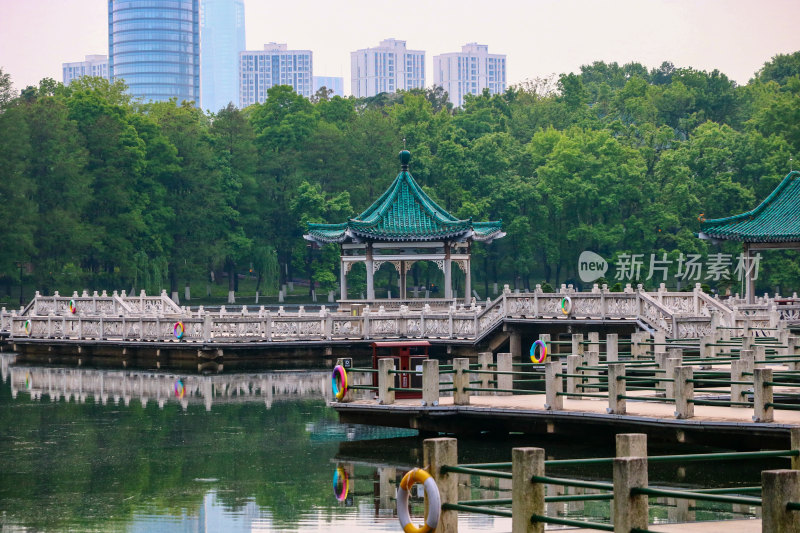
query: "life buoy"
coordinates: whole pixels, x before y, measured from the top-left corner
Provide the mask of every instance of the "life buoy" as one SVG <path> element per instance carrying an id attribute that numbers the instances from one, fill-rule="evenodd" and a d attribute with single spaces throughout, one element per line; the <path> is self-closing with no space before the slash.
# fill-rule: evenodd
<path id="1" fill-rule="evenodd" d="M 336 499 L 341 502 L 346 500 L 349 489 L 349 478 L 346 471 L 342 467 L 337 467 L 334 473 L 333 480 L 333 489 Z M 341 487 L 339 486 L 341 481 Z"/>
<path id="2" fill-rule="evenodd" d="M 27 390 L 30 390 L 32 387 L 32 380 L 30 374 L 31 373 L 26 373 L 25 386 Z"/>
<path id="3" fill-rule="evenodd" d="M 30 336 L 32 331 L 32 325 L 30 321 L 31 320 L 26 320 L 24 324 L 24 330 L 26 334 L 26 335 Z"/>
<path id="4" fill-rule="evenodd" d="M 548 350 L 546 344 L 543 340 L 539 339 L 534 342 L 531 347 L 530 352 L 530 358 L 532 362 L 537 364 L 542 363 L 546 360 Z"/>
<path id="5" fill-rule="evenodd" d="M 173 330 L 174 335 L 176 339 L 181 340 L 184 335 L 185 331 L 184 324 L 180 321 L 175 323 Z"/>
<path id="6" fill-rule="evenodd" d="M 561 299 L 560 305 L 561 311 L 564 315 L 569 315 L 572 310 L 572 302 L 570 297 L 566 296 Z"/>
<path id="7" fill-rule="evenodd" d="M 174 390 L 176 398 L 181 399 L 183 399 L 185 395 L 185 387 L 181 379 L 177 379 L 174 385 Z"/>
<path id="8" fill-rule="evenodd" d="M 77 310 L 76 304 L 74 300 L 72 299 L 70 299 L 68 305 L 68 309 L 71 314 L 75 314 Z"/>
<path id="9" fill-rule="evenodd" d="M 340 365 L 336 365 L 333 370 L 332 375 L 332 389 L 334 396 L 337 401 L 341 401 L 347 392 L 348 387 L 346 370 Z"/>
<path id="10" fill-rule="evenodd" d="M 428 533 L 435 530 L 438 525 L 441 512 L 441 500 L 436 483 L 429 473 L 417 467 L 405 474 L 397 490 L 397 508 L 399 521 L 405 533 Z M 415 526 L 411 521 L 409 509 L 409 493 L 412 486 L 417 483 L 421 483 L 425 490 L 425 496 L 428 502 L 427 511 L 424 525 L 420 527 Z"/>

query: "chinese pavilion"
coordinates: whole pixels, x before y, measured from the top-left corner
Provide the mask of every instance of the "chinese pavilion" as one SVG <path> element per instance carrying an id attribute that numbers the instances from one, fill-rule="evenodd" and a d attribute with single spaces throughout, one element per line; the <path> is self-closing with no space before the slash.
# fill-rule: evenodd
<path id="1" fill-rule="evenodd" d="M 755 270 L 755 261 L 750 251 L 772 249 L 789 249 L 800 250 L 800 172 L 794 171 L 789 173 L 771 194 L 753 210 L 730 217 L 703 221 L 699 238 L 717 242 L 729 240 L 742 242 L 744 250 L 746 283 L 746 303 L 753 303 L 754 299 L 753 285 Z"/>
<path id="2" fill-rule="evenodd" d="M 406 275 L 416 261 L 434 261 L 444 274 L 444 298 L 453 298 L 451 270 L 454 261 L 465 274 L 465 294 L 468 300 L 471 290 L 470 254 L 472 241 L 490 242 L 504 236 L 501 222 L 474 222 L 470 219 L 460 220 L 436 204 L 419 186 L 408 170 L 411 153 L 403 149 L 400 153 L 401 170 L 390 186 L 374 203 L 358 216 L 340 224 L 309 224 L 305 239 L 317 245 L 337 242 L 341 248 L 340 270 L 341 300 L 347 300 L 347 274 L 355 263 L 364 262 L 366 267 L 367 300 L 375 300 L 374 275 L 384 263 L 391 263 L 398 271 L 400 283 L 400 299 L 406 299 Z"/>

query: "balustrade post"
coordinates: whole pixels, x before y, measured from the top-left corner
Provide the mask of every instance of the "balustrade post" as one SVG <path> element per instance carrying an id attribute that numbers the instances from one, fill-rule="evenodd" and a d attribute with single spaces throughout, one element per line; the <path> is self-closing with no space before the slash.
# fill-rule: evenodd
<path id="1" fill-rule="evenodd" d="M 366 308 L 362 311 L 363 331 L 363 336 L 365 340 L 371 339 L 370 338 L 369 310 Z"/>
<path id="2" fill-rule="evenodd" d="M 754 412 L 753 421 L 767 423 L 774 421 L 774 410 L 772 406 L 773 398 L 773 386 L 767 382 L 772 382 L 773 376 L 773 370 L 770 368 L 755 368 L 753 372 L 754 374 Z"/>
<path id="3" fill-rule="evenodd" d="M 513 367 L 512 362 L 512 353 L 497 353 L 497 363 L 496 368 L 498 372 L 511 372 Z M 496 374 L 497 385 L 497 389 L 502 389 L 509 390 L 513 388 L 513 375 L 509 374 Z M 501 396 L 507 396 L 513 394 L 510 392 L 497 392 L 496 395 Z"/>
<path id="4" fill-rule="evenodd" d="M 790 430 L 790 449 L 800 451 L 800 427 L 791 427 Z M 791 468 L 794 470 L 800 470 L 800 455 L 791 455 Z"/>
<path id="5" fill-rule="evenodd" d="M 390 358 L 382 358 L 378 360 L 378 403 L 382 405 L 390 405 L 394 403 L 395 399 L 395 391 L 389 389 L 394 387 L 395 383 L 395 374 L 390 374 L 390 371 L 395 371 L 394 359 Z"/>
<path id="6" fill-rule="evenodd" d="M 439 385 L 440 377 L 438 360 L 432 359 L 425 359 L 423 363 L 422 388 L 423 388 L 422 403 L 423 406 L 439 406 Z"/>
<path id="7" fill-rule="evenodd" d="M 607 333 L 606 336 L 606 361 L 611 362 L 618 361 L 619 358 L 618 353 L 619 348 L 618 339 L 618 334 L 614 333 Z"/>
<path id="8" fill-rule="evenodd" d="M 762 472 L 762 531 L 772 533 L 800 533 L 800 511 L 787 509 L 788 504 L 800 502 L 800 470 L 772 470 Z"/>
<path id="9" fill-rule="evenodd" d="M 491 388 L 490 383 L 492 374 L 487 373 L 491 370 L 490 366 L 493 362 L 493 352 L 480 352 L 478 355 L 478 362 L 480 366 L 481 388 L 486 389 L 477 395 L 489 395 L 491 394 L 487 389 Z"/>
<path id="10" fill-rule="evenodd" d="M 629 533 L 633 528 L 647 529 L 649 520 L 648 501 L 648 495 L 631 494 L 631 490 L 635 488 L 645 488 L 648 484 L 648 458 L 644 457 L 619 457 L 614 459 L 613 472 L 614 497 L 612 503 L 612 517 L 615 533 Z"/>
<path id="11" fill-rule="evenodd" d="M 567 373 L 568 375 L 566 379 L 566 392 L 572 394 L 578 392 L 577 389 L 578 377 L 575 376 L 578 374 L 578 367 L 580 364 L 580 356 L 576 355 L 569 355 L 567 358 Z"/>
<path id="12" fill-rule="evenodd" d="M 453 360 L 454 379 L 453 380 L 454 392 L 453 401 L 454 405 L 469 405 L 470 402 L 469 391 L 464 390 L 469 387 L 469 358 L 457 358 Z"/>
<path id="13" fill-rule="evenodd" d="M 754 368 L 762 368 L 766 363 L 766 347 L 762 345 L 753 344 L 751 348 L 753 353 L 754 361 Z"/>
<path id="14" fill-rule="evenodd" d="M 545 498 L 545 488 L 544 484 L 532 481 L 532 476 L 545 476 L 545 450 L 541 448 L 512 448 L 512 533 L 545 533 L 545 522 L 531 522 L 531 515 L 544 516 L 546 511 Z"/>
<path id="15" fill-rule="evenodd" d="M 562 366 L 560 362 L 551 362 L 545 363 L 545 379 L 546 399 L 545 410 L 563 410 L 563 395 L 559 394 L 563 392 L 563 384 L 562 377 L 557 375 L 561 372 Z"/>
<path id="16" fill-rule="evenodd" d="M 626 414 L 626 400 L 620 397 L 626 395 L 626 383 L 625 379 L 626 372 L 624 363 L 608 364 L 608 405 L 607 412 L 610 414 Z"/>
<path id="17" fill-rule="evenodd" d="M 211 342 L 212 338 L 212 319 L 211 314 L 207 313 L 203 315 L 203 325 L 202 334 L 204 342 Z"/>
<path id="18" fill-rule="evenodd" d="M 423 463 L 428 466 L 428 470 L 436 483 L 442 503 L 456 504 L 458 500 L 458 473 L 441 472 L 443 466 L 454 466 L 458 464 L 457 440 L 453 438 L 435 438 L 423 440 Z M 438 526 L 436 531 L 442 533 L 458 533 L 458 511 L 442 510 Z"/>
<path id="19" fill-rule="evenodd" d="M 693 368 L 688 366 L 679 366 L 674 369 L 673 377 L 674 381 L 675 403 L 676 408 L 675 413 L 676 418 L 681 419 L 688 419 L 694 417 L 694 384 L 688 380 L 693 380 Z"/>

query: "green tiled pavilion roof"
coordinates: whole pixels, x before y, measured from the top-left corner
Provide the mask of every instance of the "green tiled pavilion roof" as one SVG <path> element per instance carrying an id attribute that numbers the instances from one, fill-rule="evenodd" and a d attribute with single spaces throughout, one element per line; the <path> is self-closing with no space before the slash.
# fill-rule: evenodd
<path id="1" fill-rule="evenodd" d="M 421 189 L 407 169 L 407 163 L 410 156 L 407 152 L 401 152 L 403 168 L 388 189 L 368 208 L 358 216 L 340 224 L 309 224 L 306 239 L 320 243 L 341 243 L 348 240 L 409 241 L 462 240 L 470 239 L 482 241 L 503 237 L 502 222 L 474 222 L 470 219 L 460 220 L 453 216 L 438 205 Z"/>
<path id="2" fill-rule="evenodd" d="M 800 241 L 800 172 L 795 171 L 788 174 L 778 186 L 759 206 L 752 210 L 738 215 L 720 219 L 708 220 L 702 223 L 700 237 L 704 238 L 750 242 L 781 242 Z"/>

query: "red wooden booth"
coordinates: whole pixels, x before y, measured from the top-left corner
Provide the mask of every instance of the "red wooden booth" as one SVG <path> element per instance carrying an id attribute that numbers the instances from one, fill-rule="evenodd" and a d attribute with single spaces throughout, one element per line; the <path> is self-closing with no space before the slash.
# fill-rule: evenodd
<path id="1" fill-rule="evenodd" d="M 388 341 L 384 342 L 375 342 L 371 344 L 373 351 L 372 364 L 374 369 L 378 369 L 378 360 L 384 358 L 393 358 L 395 363 L 395 369 L 399 371 L 406 370 L 422 371 L 422 361 L 429 358 L 428 351 L 430 345 L 429 341 Z M 395 374 L 394 387 L 401 388 L 422 389 L 422 374 L 399 373 Z M 395 391 L 396 398 L 422 398 L 421 392 L 413 391 Z M 378 386 L 377 374 L 373 374 L 373 386 Z"/>

